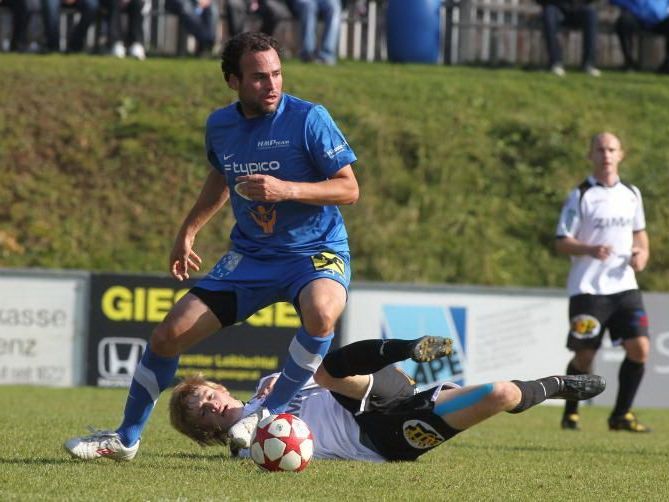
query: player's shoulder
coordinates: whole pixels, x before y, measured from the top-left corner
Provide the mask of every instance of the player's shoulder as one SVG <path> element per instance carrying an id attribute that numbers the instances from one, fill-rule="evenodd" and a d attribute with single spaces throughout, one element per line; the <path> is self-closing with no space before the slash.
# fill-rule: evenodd
<path id="1" fill-rule="evenodd" d="M 316 118 L 329 117 L 329 113 L 322 104 L 309 101 L 290 95 L 285 94 L 285 110 L 294 114 L 296 113 L 301 114 L 306 118 L 311 119 Z"/>
<path id="2" fill-rule="evenodd" d="M 211 112 L 208 117 L 206 123 L 207 127 L 232 125 L 238 122 L 240 117 L 239 113 L 237 110 L 237 103 L 236 102 L 227 106 L 219 108 Z"/>
<path id="3" fill-rule="evenodd" d="M 622 179 L 620 181 L 621 188 L 622 187 L 632 192 L 635 196 L 640 197 L 641 193 L 639 188 L 635 185 Z"/>

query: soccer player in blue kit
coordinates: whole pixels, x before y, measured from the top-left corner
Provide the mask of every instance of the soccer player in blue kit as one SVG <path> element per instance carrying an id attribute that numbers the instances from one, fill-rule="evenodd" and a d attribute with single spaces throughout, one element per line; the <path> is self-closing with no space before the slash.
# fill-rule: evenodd
<path id="1" fill-rule="evenodd" d="M 357 157 L 324 107 L 282 93 L 282 71 L 278 42 L 263 33 L 243 33 L 229 40 L 222 53 L 222 69 L 227 85 L 238 94 L 238 101 L 211 114 L 206 124 L 206 151 L 211 169 L 195 204 L 181 226 L 170 256 L 170 271 L 179 281 L 189 277 L 189 269 L 199 270 L 202 261 L 193 248 L 197 232 L 230 200 L 236 223 L 231 233 L 232 248 L 171 310 L 162 323 L 156 327 L 132 379 L 122 423 L 115 431 L 98 431 L 66 441 L 64 446 L 72 456 L 83 459 L 110 458 L 116 460 L 133 460 L 138 450 L 141 433 L 161 392 L 172 383 L 181 353 L 217 330 L 243 320 L 260 309 L 279 301 L 293 301 L 303 324 L 290 344 L 288 357 L 269 397 L 261 404 L 246 406 L 241 419 L 228 430 L 233 445 L 246 448 L 259 417 L 281 411 L 320 365 L 334 335 L 333 329 L 345 306 L 350 278 L 350 261 L 347 234 L 338 205 L 356 203 L 360 191 L 351 165 Z"/>

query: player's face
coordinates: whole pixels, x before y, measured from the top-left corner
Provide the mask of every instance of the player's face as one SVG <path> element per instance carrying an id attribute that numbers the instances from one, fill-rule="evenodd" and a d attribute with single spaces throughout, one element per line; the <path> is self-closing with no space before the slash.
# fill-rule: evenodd
<path id="1" fill-rule="evenodd" d="M 211 431 L 216 430 L 222 430 L 226 431 L 229 427 L 242 418 L 243 403 L 235 398 L 223 387 L 212 388 L 207 386 L 202 385 L 197 388 L 193 395 L 189 396 L 186 400 L 186 404 L 195 420 L 202 429 Z"/>
<path id="2" fill-rule="evenodd" d="M 594 139 L 592 143 L 589 157 L 593 164 L 595 177 L 604 177 L 618 174 L 618 167 L 624 156 L 620 142 L 617 137 L 611 134 L 601 134 Z"/>
<path id="3" fill-rule="evenodd" d="M 245 117 L 250 118 L 272 113 L 276 110 L 281 98 L 282 88 L 282 71 L 280 58 L 274 49 L 260 52 L 247 52 L 241 57 L 240 64 L 241 78 L 234 75 L 230 76 L 230 86 L 237 91 L 240 103 Z"/>

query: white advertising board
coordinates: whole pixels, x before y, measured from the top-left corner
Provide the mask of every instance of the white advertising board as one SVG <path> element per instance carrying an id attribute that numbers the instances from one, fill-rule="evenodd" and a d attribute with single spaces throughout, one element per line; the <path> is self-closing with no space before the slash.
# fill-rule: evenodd
<path id="1" fill-rule="evenodd" d="M 403 363 L 399 366 L 407 372 L 420 384 L 445 379 L 462 384 L 475 384 L 498 380 L 539 378 L 547 375 L 564 373 L 571 354 L 565 347 L 567 328 L 567 299 L 563 293 L 546 290 L 505 290 L 490 288 L 426 288 L 354 283 L 351 289 L 344 324 L 343 343 L 369 338 L 413 338 L 431 334 L 451 337 L 454 341 L 455 353 L 450 361 L 445 360 L 423 365 Z"/>
<path id="2" fill-rule="evenodd" d="M 0 384 L 33 384 L 63 387 L 81 385 L 83 377 L 84 306 L 87 280 L 84 275 L 44 274 L 2 270 L 0 274 Z"/>

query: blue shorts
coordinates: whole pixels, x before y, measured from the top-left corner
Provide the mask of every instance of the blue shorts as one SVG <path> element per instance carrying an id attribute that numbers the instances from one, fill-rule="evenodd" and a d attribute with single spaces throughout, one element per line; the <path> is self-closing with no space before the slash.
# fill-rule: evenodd
<path id="1" fill-rule="evenodd" d="M 281 301 L 291 302 L 299 310 L 297 303 L 298 296 L 303 287 L 316 279 L 327 278 L 340 283 L 348 291 L 351 276 L 350 265 L 350 255 L 346 253 L 336 253 L 325 250 L 312 256 L 290 256 L 259 259 L 243 255 L 235 251 L 230 251 L 220 259 L 207 276 L 197 282 L 194 287 L 216 292 L 233 292 L 236 297 L 236 322 L 242 321 L 265 307 Z"/>

